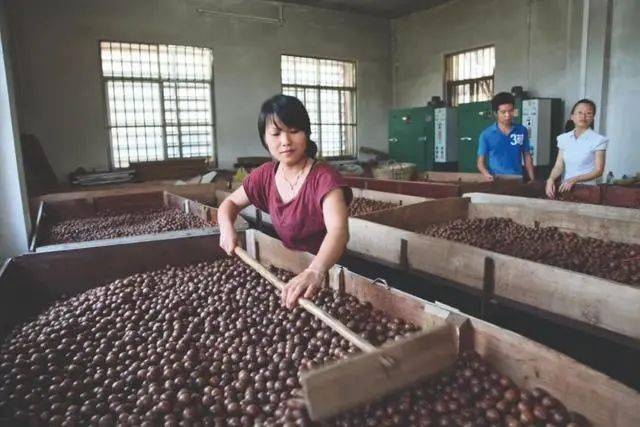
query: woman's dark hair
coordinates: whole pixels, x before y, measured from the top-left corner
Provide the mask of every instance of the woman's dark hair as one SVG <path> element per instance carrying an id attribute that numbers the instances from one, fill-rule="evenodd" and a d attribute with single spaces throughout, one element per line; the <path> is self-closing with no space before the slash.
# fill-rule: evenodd
<path id="1" fill-rule="evenodd" d="M 593 111 L 594 117 L 596 113 L 596 106 L 595 102 L 589 99 L 584 98 L 577 101 L 573 106 L 571 110 L 572 115 L 574 114 L 575 110 L 579 104 L 586 104 L 591 106 Z M 575 123 L 570 118 L 565 125 L 565 132 L 572 131 L 575 127 Z M 594 121 L 592 121 L 590 125 L 590 129 L 594 129 Z"/>
<path id="2" fill-rule="evenodd" d="M 262 144 L 268 152 L 268 147 L 265 141 L 265 133 L 268 120 L 272 120 L 276 118 L 285 125 L 290 128 L 294 128 L 303 131 L 307 137 L 307 146 L 305 152 L 310 158 L 315 158 L 318 150 L 316 143 L 310 139 L 311 131 L 310 119 L 307 111 L 302 102 L 296 97 L 281 94 L 277 94 L 263 102 L 258 120 L 258 126 L 259 136 Z"/>
<path id="3" fill-rule="evenodd" d="M 500 105 L 507 104 L 512 104 L 515 108 L 515 97 L 511 93 L 505 92 L 500 92 L 493 97 L 491 101 L 492 111 L 497 112 Z"/>
<path id="4" fill-rule="evenodd" d="M 574 114 L 575 110 L 579 104 L 585 104 L 590 105 L 593 111 L 594 117 L 596 113 L 596 106 L 595 102 L 589 99 L 584 98 L 577 101 L 573 106 L 571 110 L 571 114 Z"/>

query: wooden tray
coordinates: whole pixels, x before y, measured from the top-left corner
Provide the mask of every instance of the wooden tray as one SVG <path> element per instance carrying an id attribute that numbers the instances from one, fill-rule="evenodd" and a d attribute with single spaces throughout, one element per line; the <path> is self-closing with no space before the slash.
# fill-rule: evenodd
<path id="1" fill-rule="evenodd" d="M 534 191 L 530 185 L 522 183 L 522 176 L 504 175 L 497 176 L 495 182 L 485 182 L 481 174 L 444 172 L 426 172 L 422 174 L 423 180 L 417 179 L 413 181 L 384 180 L 378 179 L 348 176 L 344 177 L 348 185 L 354 187 L 391 193 L 396 193 L 431 198 L 457 197 L 468 192 L 483 192 L 509 194 L 523 194 Z"/>
<path id="2" fill-rule="evenodd" d="M 470 198 L 471 202 L 476 203 L 500 204 L 526 206 L 537 209 L 563 212 L 609 219 L 638 222 L 640 222 L 640 209 L 607 206 L 585 203 L 580 203 L 564 201 L 541 199 L 536 199 L 517 196 L 483 193 L 468 193 L 463 196 Z"/>
<path id="3" fill-rule="evenodd" d="M 42 195 L 30 198 L 30 204 L 31 216 L 35 217 L 41 202 L 53 202 L 90 197 L 112 196 L 154 191 L 167 191 L 173 194 L 188 198 L 195 201 L 215 207 L 215 190 L 221 188 L 221 183 L 188 184 L 180 185 L 152 182 L 146 183 L 131 183 L 100 186 L 89 189 L 84 188 L 80 190 L 76 187 L 71 187 L 65 191 Z"/>
<path id="4" fill-rule="evenodd" d="M 462 285 L 473 293 L 504 299 L 570 320 L 589 330 L 612 336 L 634 346 L 640 345 L 640 288 L 482 249 L 461 243 L 428 236 L 414 232 L 430 224 L 462 218 L 487 217 L 509 217 L 522 224 L 532 225 L 536 222 L 543 226 L 556 226 L 563 230 L 596 238 L 632 243 L 640 243 L 640 228 L 636 222 L 599 218 L 558 211 L 550 211 L 520 206 L 474 203 L 466 198 L 451 198 L 431 201 L 386 212 L 374 213 L 350 220 L 350 240 L 347 248 L 353 254 L 395 267 L 438 276 Z"/>
<path id="5" fill-rule="evenodd" d="M 96 194 L 86 192 L 79 197 L 53 201 L 41 201 L 36 218 L 36 223 L 31 241 L 30 249 L 32 252 L 57 251 L 97 246 L 114 245 L 143 241 L 183 238 L 189 236 L 218 233 L 220 229 L 216 224 L 217 209 L 189 199 L 164 191 L 140 191 L 135 193 L 113 194 L 109 192 Z M 98 210 L 106 208 L 121 209 L 160 208 L 160 207 L 175 208 L 194 215 L 211 224 L 211 227 L 120 237 L 116 238 L 67 243 L 48 244 L 43 242 L 43 236 L 48 218 L 54 218 L 58 220 L 82 216 L 91 216 Z M 237 218 L 235 225 L 237 229 L 248 229 L 248 224 L 243 218 Z"/>
<path id="6" fill-rule="evenodd" d="M 29 254 L 10 259 L 0 270 L 0 340 L 4 338 L 15 325 L 46 308 L 55 298 L 80 292 L 127 275 L 162 268 L 169 264 L 178 266 L 204 261 L 211 261 L 224 255 L 218 245 L 218 236 L 208 235 L 169 241 L 138 242 L 119 246 L 93 247 L 62 252 Z M 477 319 L 469 317 L 470 326 L 468 346 L 474 349 L 503 374 L 508 375 L 521 387 L 542 387 L 559 399 L 571 409 L 582 413 L 596 426 L 640 426 L 640 394 L 602 374 L 587 367 L 566 356 L 518 335 Z M 441 306 L 432 304 L 334 265 L 329 275 L 329 286 L 348 292 L 390 314 L 418 324 L 428 331 L 444 325 L 451 317 L 462 316 Z M 305 268 L 311 260 L 311 254 L 289 251 L 279 241 L 254 230 L 247 230 L 246 235 L 247 250 L 264 264 L 287 269 L 296 273 Z"/>

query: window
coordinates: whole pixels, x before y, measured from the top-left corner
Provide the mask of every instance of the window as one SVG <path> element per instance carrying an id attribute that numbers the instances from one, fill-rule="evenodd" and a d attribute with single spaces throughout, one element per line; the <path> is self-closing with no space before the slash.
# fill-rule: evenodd
<path id="1" fill-rule="evenodd" d="M 282 90 L 284 94 L 295 96 L 303 102 L 310 116 L 312 132 L 312 139 L 317 142 L 319 150 L 319 156 L 325 158 L 337 158 L 354 157 L 356 153 L 356 75 L 354 62 L 285 55 L 281 56 Z"/>
<path id="2" fill-rule="evenodd" d="M 483 101 L 492 99 L 494 86 L 495 52 L 494 46 L 490 46 L 452 54 L 446 56 L 445 63 L 445 75 L 447 100 L 450 106 L 455 106 L 464 103 Z"/>
<path id="3" fill-rule="evenodd" d="M 128 167 L 130 162 L 136 162 L 195 157 L 211 157 L 213 152 L 212 77 L 212 49 L 185 46 L 127 43 L 105 41 L 100 43 L 102 70 L 106 97 L 107 123 L 110 139 L 111 157 L 114 168 Z"/>

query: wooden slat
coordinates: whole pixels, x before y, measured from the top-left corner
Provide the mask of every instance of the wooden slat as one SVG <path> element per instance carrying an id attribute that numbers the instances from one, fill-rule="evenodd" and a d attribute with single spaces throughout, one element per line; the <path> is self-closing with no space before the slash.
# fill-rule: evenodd
<path id="1" fill-rule="evenodd" d="M 444 326 L 437 330 L 421 333 L 417 336 L 381 348 L 373 352 L 351 357 L 343 361 L 302 374 L 301 381 L 308 405 L 308 411 L 312 421 L 330 417 L 362 404 L 376 400 L 398 390 L 425 379 L 453 366 L 457 355 L 457 344 L 451 327 Z M 384 362 L 391 360 L 390 364 Z"/>
<path id="2" fill-rule="evenodd" d="M 519 335 L 477 319 L 472 319 L 475 350 L 492 365 L 498 368 L 501 373 L 510 377 L 521 387 L 531 388 L 540 387 L 559 399 L 569 408 L 586 416 L 593 426 L 635 427 L 640 425 L 640 394 L 600 373 L 587 367 L 560 353 L 536 343 Z"/>
<path id="3" fill-rule="evenodd" d="M 392 203 L 404 206 L 418 203 L 430 200 L 429 198 L 420 197 L 395 193 L 388 193 L 379 191 L 356 188 L 352 188 L 353 196 L 355 198 L 357 197 L 370 199 L 382 202 Z"/>
<path id="4" fill-rule="evenodd" d="M 554 200 L 540 199 L 498 194 L 480 193 L 468 193 L 463 196 L 470 198 L 473 203 L 484 203 L 514 205 L 521 205 L 537 209 L 545 210 L 549 210 L 603 218 L 640 222 L 640 209 L 634 209 L 619 207 L 614 207 L 601 205 Z"/>
<path id="5" fill-rule="evenodd" d="M 640 187 L 627 187 L 611 185 L 612 186 L 602 186 L 603 196 L 603 204 L 619 207 L 623 207 L 636 209 L 640 212 Z"/>
<path id="6" fill-rule="evenodd" d="M 504 255 L 491 253 L 495 266 L 495 295 L 548 311 L 593 326 L 618 333 L 640 341 L 640 289 L 635 287 L 559 268 Z"/>
<path id="7" fill-rule="evenodd" d="M 471 203 L 469 207 L 469 218 L 508 217 L 521 224 L 532 227 L 538 224 L 544 227 L 556 227 L 562 231 L 575 233 L 583 236 L 610 241 L 640 244 L 640 222 L 596 217 L 574 213 L 564 212 L 527 207 L 520 205 L 514 205 L 483 203 Z"/>
<path id="8" fill-rule="evenodd" d="M 454 183 L 458 182 L 467 183 L 485 183 L 486 180 L 482 174 L 478 173 L 452 172 L 427 171 L 418 173 L 418 177 L 421 179 L 436 182 L 445 182 Z M 522 181 L 522 176 L 518 175 L 498 175 L 494 178 L 497 180 L 503 180 Z"/>
<path id="9" fill-rule="evenodd" d="M 360 216 L 360 219 L 412 231 L 429 224 L 449 221 L 460 218 L 464 218 L 468 216 L 467 212 L 469 203 L 469 200 L 464 198 L 449 198 L 443 199 L 428 201 L 412 205 L 400 207 L 395 209 L 375 212 Z"/>

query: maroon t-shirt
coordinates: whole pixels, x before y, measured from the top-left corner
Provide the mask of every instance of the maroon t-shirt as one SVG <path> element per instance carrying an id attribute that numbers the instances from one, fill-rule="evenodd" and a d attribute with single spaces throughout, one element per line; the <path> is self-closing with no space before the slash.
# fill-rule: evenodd
<path id="1" fill-rule="evenodd" d="M 352 192 L 343 179 L 342 175 L 326 163 L 317 162 L 311 169 L 298 193 L 291 201 L 284 203 L 281 198 L 276 187 L 275 176 L 277 162 L 272 161 L 253 170 L 243 181 L 243 187 L 251 203 L 259 209 L 268 213 L 271 217 L 273 225 L 284 245 L 291 249 L 316 253 L 319 249 L 327 231 L 324 222 L 322 207 L 322 201 L 325 195 L 335 188 L 344 188 L 347 205 L 351 202 Z"/>

